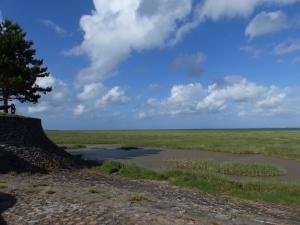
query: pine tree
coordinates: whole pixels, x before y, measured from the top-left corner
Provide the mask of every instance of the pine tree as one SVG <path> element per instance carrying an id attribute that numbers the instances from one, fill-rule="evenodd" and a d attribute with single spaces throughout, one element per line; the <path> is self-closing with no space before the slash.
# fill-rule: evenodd
<path id="1" fill-rule="evenodd" d="M 16 100 L 23 102 L 37 103 L 41 95 L 51 91 L 52 87 L 41 88 L 36 82 L 38 78 L 48 77 L 49 73 L 47 68 L 43 66 L 43 60 L 35 59 L 36 51 L 33 47 L 33 42 L 26 40 L 26 34 L 18 24 L 14 23 L 10 20 L 5 20 L 0 23 L 0 99 L 3 103 L 2 109 L 7 113 L 9 108 L 9 101 Z"/>

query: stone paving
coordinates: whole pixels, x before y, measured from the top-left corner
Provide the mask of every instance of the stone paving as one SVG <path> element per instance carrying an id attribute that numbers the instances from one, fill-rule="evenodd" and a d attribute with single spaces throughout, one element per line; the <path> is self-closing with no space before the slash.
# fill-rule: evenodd
<path id="1" fill-rule="evenodd" d="M 63 171 L 47 174 L 0 175 L 0 211 L 2 217 L 0 224 L 22 225 L 27 224 L 55 224 L 60 225 L 83 224 L 122 224 L 161 225 L 209 224 L 300 224 L 300 208 L 261 203 L 246 202 L 226 197 L 215 196 L 194 190 L 184 189 L 170 186 L 166 182 L 142 181 L 134 181 L 112 176 L 104 176 L 91 169 L 71 171 Z M 144 197 L 140 199 L 130 198 L 135 195 Z"/>

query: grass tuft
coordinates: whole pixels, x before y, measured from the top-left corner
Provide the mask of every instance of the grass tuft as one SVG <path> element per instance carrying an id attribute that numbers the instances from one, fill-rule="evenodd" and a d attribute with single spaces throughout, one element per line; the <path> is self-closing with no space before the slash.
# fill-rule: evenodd
<path id="1" fill-rule="evenodd" d="M 90 188 L 89 191 L 89 193 L 95 194 L 100 192 L 96 191 L 98 190 L 94 188 Z"/>
<path id="2" fill-rule="evenodd" d="M 128 201 L 134 202 L 138 202 L 148 200 L 144 195 L 138 193 L 134 193 L 132 194 L 128 197 Z"/>
<path id="3" fill-rule="evenodd" d="M 5 183 L 0 183 L 0 189 L 6 189 L 7 188 L 7 184 Z"/>

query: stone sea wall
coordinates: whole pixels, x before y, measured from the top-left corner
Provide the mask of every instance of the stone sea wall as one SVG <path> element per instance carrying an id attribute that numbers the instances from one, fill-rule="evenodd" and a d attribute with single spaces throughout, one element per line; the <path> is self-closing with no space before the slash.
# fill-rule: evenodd
<path id="1" fill-rule="evenodd" d="M 66 168 L 72 165 L 73 161 L 72 157 L 66 152 L 60 148 L 49 139 L 44 132 L 42 126 L 40 119 L 11 116 L 0 116 L 0 171 L 5 172 L 11 170 L 16 170 L 20 171 L 29 170 L 51 170 L 57 168 Z"/>
<path id="2" fill-rule="evenodd" d="M 0 116 L 0 145 L 4 144 L 17 146 L 28 147 L 39 147 L 47 149 L 57 149 L 56 145 L 48 139 L 43 130 L 40 119 L 32 118 L 18 117 Z"/>

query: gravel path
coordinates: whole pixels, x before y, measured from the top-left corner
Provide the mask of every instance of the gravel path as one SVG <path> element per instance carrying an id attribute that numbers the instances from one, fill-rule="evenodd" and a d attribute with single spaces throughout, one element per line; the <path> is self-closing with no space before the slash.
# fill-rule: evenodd
<path id="1" fill-rule="evenodd" d="M 181 224 L 300 224 L 300 208 L 258 203 L 253 203 L 231 199 L 226 197 L 215 196 L 191 190 L 172 187 L 164 182 L 140 181 L 133 181 L 117 177 L 109 177 L 98 174 L 95 170 L 64 171 L 45 175 L 38 174 L 34 175 L 0 175 L 0 213 L 2 213 L 1 225 L 6 223 L 14 225 L 31 224 L 60 224 L 64 225 L 73 224 L 142 224 L 149 225 L 170 224 L 174 225 Z M 143 196 L 145 200 L 133 201 L 129 197 L 135 193 Z"/>

